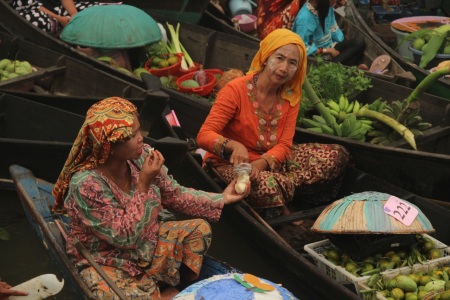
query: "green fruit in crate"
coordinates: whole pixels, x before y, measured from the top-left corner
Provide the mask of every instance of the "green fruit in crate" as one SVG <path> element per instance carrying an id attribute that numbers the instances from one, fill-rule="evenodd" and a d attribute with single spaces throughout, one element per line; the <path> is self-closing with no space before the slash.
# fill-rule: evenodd
<path id="1" fill-rule="evenodd" d="M 395 287 L 398 288 L 399 288 L 406 292 L 412 292 L 416 290 L 417 289 L 417 285 L 415 281 L 411 278 L 405 275 L 400 275 L 395 278 Z"/>
<path id="2" fill-rule="evenodd" d="M 5 59 L 0 60 L 0 70 L 3 69 L 4 69 L 9 65 L 11 64 L 11 60 L 5 58 Z"/>
<path id="3" fill-rule="evenodd" d="M 351 273 L 355 272 L 358 268 L 358 265 L 357 264 L 352 262 L 348 262 L 345 266 L 345 270 Z"/>
<path id="4" fill-rule="evenodd" d="M 411 292 L 409 292 L 405 294 L 405 298 L 403 299 L 408 300 L 418 300 L 418 299 L 417 295 Z"/>
<path id="5" fill-rule="evenodd" d="M 442 257 L 441 251 L 438 249 L 432 249 L 428 252 L 427 257 L 427 258 L 431 260 L 436 259 Z"/>
<path id="6" fill-rule="evenodd" d="M 341 260 L 341 255 L 338 250 L 334 249 L 329 249 L 327 252 L 327 257 L 334 260 L 339 261 Z"/>
<path id="7" fill-rule="evenodd" d="M 440 300 L 450 300 L 450 290 L 446 290 L 446 291 L 440 294 Z"/>
<path id="8" fill-rule="evenodd" d="M 407 276 L 411 278 L 417 283 L 415 284 L 419 284 L 419 282 L 420 276 L 418 274 L 412 273 Z"/>
<path id="9" fill-rule="evenodd" d="M 424 286 L 433 280 L 431 278 L 430 276 L 426 274 L 426 275 L 421 276 L 419 279 L 419 284 L 420 286 Z"/>
<path id="10" fill-rule="evenodd" d="M 392 289 L 390 294 L 392 298 L 397 299 L 395 300 L 400 299 L 404 299 L 404 291 L 400 288 L 396 288 Z"/>
<path id="11" fill-rule="evenodd" d="M 418 291 L 417 295 L 418 299 L 424 299 L 425 296 L 427 296 L 428 292 L 424 291 L 425 290 L 422 290 Z"/>

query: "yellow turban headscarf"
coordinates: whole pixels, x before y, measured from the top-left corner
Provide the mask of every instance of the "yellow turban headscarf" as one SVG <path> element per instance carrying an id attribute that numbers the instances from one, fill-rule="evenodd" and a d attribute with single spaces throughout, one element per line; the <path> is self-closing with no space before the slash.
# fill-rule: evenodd
<path id="1" fill-rule="evenodd" d="M 263 69 L 264 62 L 279 48 L 288 44 L 293 44 L 297 45 L 300 54 L 299 61 L 299 65 L 297 71 L 291 80 L 282 87 L 281 93 L 281 97 L 286 100 L 289 101 L 291 106 L 295 106 L 301 100 L 302 87 L 306 74 L 307 59 L 306 58 L 306 49 L 304 43 L 299 35 L 287 29 L 276 29 L 266 36 L 260 43 L 260 47 L 253 60 L 247 75 L 259 72 Z"/>

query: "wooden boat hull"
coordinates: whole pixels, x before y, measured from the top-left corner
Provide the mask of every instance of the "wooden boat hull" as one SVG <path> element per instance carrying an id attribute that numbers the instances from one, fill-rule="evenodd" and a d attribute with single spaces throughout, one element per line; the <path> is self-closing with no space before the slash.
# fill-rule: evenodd
<path id="1" fill-rule="evenodd" d="M 145 89 L 140 86 L 131 83 L 117 77 L 111 73 L 104 72 L 99 70 L 95 67 L 49 49 L 32 43 L 21 38 L 12 36 L 6 33 L 0 32 L 0 39 L 2 43 L 0 50 L 0 57 L 12 60 L 28 61 L 36 70 L 32 73 L 4 81 L 0 81 L 0 90 L 9 90 L 27 92 L 35 90 L 40 93 L 52 95 L 68 95 L 81 97 L 104 98 L 112 96 L 118 96 L 130 98 L 144 98 L 146 93 Z"/>
<path id="2" fill-rule="evenodd" d="M 416 77 L 416 83 L 420 83 L 429 73 L 428 71 L 411 62 L 410 62 L 405 59 L 396 51 L 390 46 L 381 38 L 376 34 L 372 30 L 360 13 L 353 2 L 354 1 L 348 1 L 347 6 L 350 8 L 351 14 L 350 18 L 357 26 L 363 30 L 378 44 L 394 59 L 401 65 L 404 70 L 409 71 Z M 434 83 L 428 90 L 428 92 L 434 95 L 448 99 L 450 99 L 450 79 L 446 79 L 442 78 Z"/>
<path id="3" fill-rule="evenodd" d="M 254 41 L 259 43 L 260 40 L 258 36 L 245 33 L 235 29 L 232 25 L 230 20 L 212 4 L 210 4 L 204 14 L 203 18 L 199 24 L 232 35 L 245 39 Z M 363 38 L 366 44 L 366 48 L 364 52 L 363 59 L 357 64 L 365 64 L 370 67 L 375 58 L 381 55 L 389 54 L 381 47 L 380 47 L 363 31 L 344 18 L 336 14 L 336 17 L 341 29 L 343 29 L 345 35 L 350 38 L 357 36 L 359 36 Z M 413 75 L 405 70 L 396 60 L 392 60 L 387 74 L 378 74 L 369 72 L 365 72 L 368 76 L 383 79 L 391 82 L 395 81 L 405 85 L 409 85 L 417 79 Z M 309 57 L 310 60 L 315 61 L 315 58 Z"/>
<path id="4" fill-rule="evenodd" d="M 134 76 L 130 76 L 110 66 L 84 54 L 50 34 L 45 32 L 33 25 L 18 14 L 15 11 L 9 4 L 8 1 L 0 1 L 0 31 L 23 37 L 25 39 L 43 47 L 50 49 L 68 57 L 70 57 L 93 66 L 95 68 L 112 74 L 122 79 L 137 85 L 141 84 L 141 79 Z"/>
<path id="5" fill-rule="evenodd" d="M 0 178 L 9 178 L 8 167 L 13 164 L 18 164 L 34 170 L 36 176 L 49 181 L 55 182 L 67 158 L 74 141 L 84 121 L 84 116 L 73 113 L 37 102 L 7 94 L 0 94 L 0 158 Z M 141 129 L 151 135 L 153 138 L 145 137 L 146 142 L 160 150 L 167 157 L 170 167 L 175 166 L 188 150 L 188 145 L 186 141 L 165 138 L 168 134 L 170 125 L 160 117 L 167 104 L 167 97 L 149 97 L 140 110 L 140 117 L 146 119 L 141 122 Z M 95 102 L 86 98 L 86 102 Z M 61 98 L 62 103 L 68 99 Z"/>
<path id="6" fill-rule="evenodd" d="M 284 240 L 280 230 L 276 232 L 270 230 L 258 221 L 252 213 L 243 205 L 236 205 L 225 217 L 231 220 L 240 228 L 259 243 L 261 250 L 270 255 L 284 268 L 283 270 L 298 282 L 302 282 L 315 292 L 315 299 L 357 299 L 356 294 L 348 293 L 347 289 L 333 281 L 330 282 L 328 277 L 321 273 L 317 273 L 318 269 L 302 255 L 302 242 L 297 239 L 295 247 Z M 437 230 L 436 237 L 446 243 L 450 241 L 444 220 L 449 211 L 430 201 L 384 181 L 357 169 L 351 168 L 346 173 L 343 185 L 337 198 L 357 192 L 368 191 L 377 191 L 389 193 L 418 205 L 430 219 Z M 170 108 L 175 110 L 178 118 L 187 136 L 195 136 L 209 110 L 208 106 L 194 101 L 188 97 L 184 97 L 179 93 L 174 91 L 171 95 Z M 180 168 L 180 171 L 188 170 L 175 175 L 180 180 L 186 180 L 194 186 L 205 190 L 220 191 L 220 187 L 206 174 L 198 173 L 199 178 L 195 181 L 192 170 L 196 168 Z M 315 218 L 321 210 L 303 212 L 307 218 Z M 268 222 L 279 228 L 284 225 L 276 221 Z M 359 167 L 366 167 L 364 164 Z"/>
<path id="7" fill-rule="evenodd" d="M 66 223 L 70 220 L 65 215 L 55 215 L 50 209 L 54 201 L 52 194 L 53 184 L 41 179 L 37 179 L 30 170 L 17 165 L 11 165 L 10 171 L 15 187 L 29 223 L 36 232 L 56 266 L 58 266 L 67 283 L 71 285 L 73 289 L 76 293 L 77 299 L 96 299 L 82 279 L 67 255 L 63 239 L 55 222 L 59 220 Z M 242 272 L 226 263 L 207 255 L 204 259 L 201 272 L 198 280 L 206 279 L 214 275 Z"/>

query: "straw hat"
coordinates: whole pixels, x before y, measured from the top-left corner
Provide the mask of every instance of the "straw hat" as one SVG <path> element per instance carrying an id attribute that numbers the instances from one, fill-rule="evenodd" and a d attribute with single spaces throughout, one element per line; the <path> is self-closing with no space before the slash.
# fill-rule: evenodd
<path id="1" fill-rule="evenodd" d="M 311 230 L 316 232 L 336 234 L 404 234 L 427 233 L 434 232 L 435 230 L 429 220 L 418 207 L 405 200 L 399 199 L 404 203 L 418 210 L 418 214 L 409 226 L 404 224 L 384 211 L 384 206 L 391 196 L 389 194 L 372 191 L 365 192 L 352 194 L 334 202 L 325 208 L 312 226 Z"/>

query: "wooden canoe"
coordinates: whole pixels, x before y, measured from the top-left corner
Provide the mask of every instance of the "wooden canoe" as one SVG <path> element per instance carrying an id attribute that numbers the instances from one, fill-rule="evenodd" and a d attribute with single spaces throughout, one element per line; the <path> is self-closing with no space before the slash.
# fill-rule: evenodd
<path id="1" fill-rule="evenodd" d="M 37 177 L 50 181 L 55 181 L 61 171 L 80 128 L 84 121 L 84 116 L 73 113 L 47 105 L 15 96 L 8 94 L 0 93 L 0 158 L 0 178 L 9 178 L 8 167 L 13 164 L 18 164 L 34 170 Z M 141 122 L 142 130 L 152 135 L 154 138 L 145 138 L 147 142 L 163 152 L 172 166 L 178 162 L 188 150 L 187 142 L 168 137 L 164 128 L 170 125 L 163 123 L 161 115 L 166 108 L 167 98 L 156 97 L 147 99 L 140 109 L 140 117 L 146 119 Z M 92 103 L 96 101 L 86 99 L 86 103 Z M 60 101 L 66 101 L 65 97 L 61 97 Z"/>
<path id="2" fill-rule="evenodd" d="M 348 18 L 357 26 L 363 30 L 378 44 L 395 60 L 401 65 L 404 70 L 409 71 L 416 77 L 418 83 L 422 81 L 429 73 L 429 71 L 421 68 L 416 64 L 407 60 L 403 57 L 394 49 L 389 45 L 377 34 L 374 31 L 360 12 L 355 5 L 353 1 L 348 1 L 346 5 L 350 8 L 350 12 Z M 450 79 L 442 78 L 434 83 L 429 89 L 428 92 L 435 95 L 445 98 L 450 99 Z M 379 26 L 378 24 L 373 26 Z"/>
<path id="3" fill-rule="evenodd" d="M 65 224 L 70 221 L 67 216 L 54 214 L 51 210 L 54 200 L 52 193 L 53 185 L 49 182 L 35 177 L 30 170 L 18 165 L 12 165 L 9 169 L 19 198 L 24 209 L 27 218 L 31 226 L 41 240 L 53 262 L 59 269 L 62 275 L 65 279 L 65 283 L 70 285 L 76 295 L 76 299 L 96 299 L 85 283 L 82 279 L 66 253 L 65 242 L 57 223 L 59 220 Z M 231 273 L 242 273 L 241 271 L 224 262 L 210 256 L 206 255 L 203 262 L 201 272 L 198 280 L 205 279 L 215 275 L 221 275 Z M 167 218 L 171 214 L 167 211 L 161 216 Z"/>
<path id="4" fill-rule="evenodd" d="M 255 33 L 249 34 L 243 32 L 235 29 L 228 16 L 227 16 L 219 10 L 214 5 L 210 4 L 206 10 L 203 18 L 199 24 L 206 27 L 210 27 L 216 30 L 257 42 L 261 41 Z M 346 37 L 352 38 L 356 36 L 360 36 L 364 39 L 366 46 L 362 60 L 357 63 L 359 64 L 365 64 L 370 67 L 372 63 L 378 56 L 388 54 L 383 48 L 378 45 L 363 31 L 345 18 L 336 13 L 336 18 Z M 385 74 L 379 74 L 368 72 L 365 73 L 369 76 L 386 80 L 391 82 L 395 81 L 403 85 L 411 85 L 417 79 L 394 59 L 392 59 L 388 68 L 389 72 Z M 315 59 L 311 57 L 308 59 L 315 61 Z"/>
<path id="5" fill-rule="evenodd" d="M 386 179 L 394 184 L 425 197 L 446 201 L 450 201 L 450 193 L 446 187 L 450 182 L 450 168 L 446 168 L 450 162 L 449 147 L 449 129 L 448 116 L 450 102 L 443 98 L 424 93 L 420 100 L 421 106 L 421 114 L 426 122 L 432 123 L 433 127 L 425 132 L 425 136 L 417 138 L 418 147 L 419 151 L 410 150 L 409 146 L 401 142 L 390 147 L 385 147 L 324 134 L 317 134 L 302 128 L 297 128 L 296 142 L 310 141 L 316 138 L 325 143 L 339 143 L 345 145 L 352 154 L 356 164 L 366 172 Z M 196 62 L 202 63 L 205 69 L 216 68 L 223 70 L 230 68 L 235 68 L 245 71 L 249 68 L 251 61 L 258 49 L 258 42 L 233 36 L 219 32 L 210 33 L 206 28 L 197 30 L 198 26 L 186 24 L 181 27 L 180 40 Z M 193 138 L 200 127 L 211 105 L 208 101 L 203 98 L 193 97 L 168 88 L 161 87 L 158 80 L 153 80 L 147 84 L 148 89 L 157 91 L 158 87 L 170 96 L 170 106 L 177 112 L 182 111 L 179 120 Z M 411 93 L 412 89 L 377 78 L 372 78 L 373 87 L 357 97 L 358 101 L 369 103 L 380 97 L 387 102 L 406 99 Z M 202 118 L 198 117 L 200 107 Z"/>
<path id="6" fill-rule="evenodd" d="M 138 85 L 133 84 L 118 77 L 111 73 L 102 71 L 93 66 L 49 49 L 25 40 L 19 37 L 15 37 L 6 33 L 0 32 L 0 38 L 2 45 L 0 48 L 0 57 L 12 60 L 27 61 L 35 68 L 34 72 L 11 79 L 0 82 L 0 90 L 4 91 L 9 90 L 21 92 L 29 92 L 61 96 L 68 95 L 82 98 L 88 95 L 92 98 L 103 98 L 113 96 L 118 96 L 133 99 L 141 99 L 145 98 L 147 93 L 145 89 Z"/>
<path id="7" fill-rule="evenodd" d="M 305 282 L 316 294 L 317 299 L 357 299 L 356 294 L 350 293 L 348 289 L 327 278 L 323 273 L 317 273 L 317 268 L 302 255 L 302 248 L 308 241 L 303 230 L 299 228 L 297 233 L 303 237 L 294 238 L 293 242 L 289 236 L 284 235 L 288 222 L 298 219 L 314 220 L 323 208 L 316 208 L 299 211 L 288 217 L 281 217 L 271 220 L 266 223 L 261 222 L 246 205 L 235 205 L 228 218 L 234 221 L 236 225 L 257 241 L 262 249 L 270 255 L 294 278 L 299 282 Z M 368 190 L 386 192 L 416 204 L 432 220 L 440 239 L 447 243 L 448 239 L 446 225 L 437 223 L 443 222 L 442 216 L 431 217 L 434 213 L 449 213 L 449 211 L 431 201 L 416 195 L 369 174 L 355 168 L 350 168 L 345 176 L 344 183 L 338 197 Z M 171 94 L 170 108 L 175 110 L 185 135 L 178 135 L 182 138 L 196 136 L 198 130 L 209 112 L 209 107 L 197 101 Z M 209 176 L 198 171 L 199 178 L 194 178 L 192 170 L 197 168 L 191 168 L 185 173 L 186 168 L 180 168 L 181 173 L 173 174 L 181 180 L 187 179 L 191 186 L 206 190 L 220 191 L 222 186 L 218 186 Z M 363 169 L 366 165 L 358 165 Z"/>
<path id="8" fill-rule="evenodd" d="M 25 39 L 43 47 L 50 49 L 68 57 L 74 58 L 80 61 L 88 64 L 94 66 L 96 69 L 108 72 L 124 80 L 126 80 L 134 84 L 139 85 L 141 82 L 140 78 L 134 76 L 130 76 L 106 64 L 101 62 L 94 58 L 90 57 L 68 44 L 50 34 L 45 32 L 33 25 L 18 14 L 10 5 L 8 0 L 4 1 L 0 1 L 0 31 L 9 33 L 11 35 L 23 37 Z"/>

